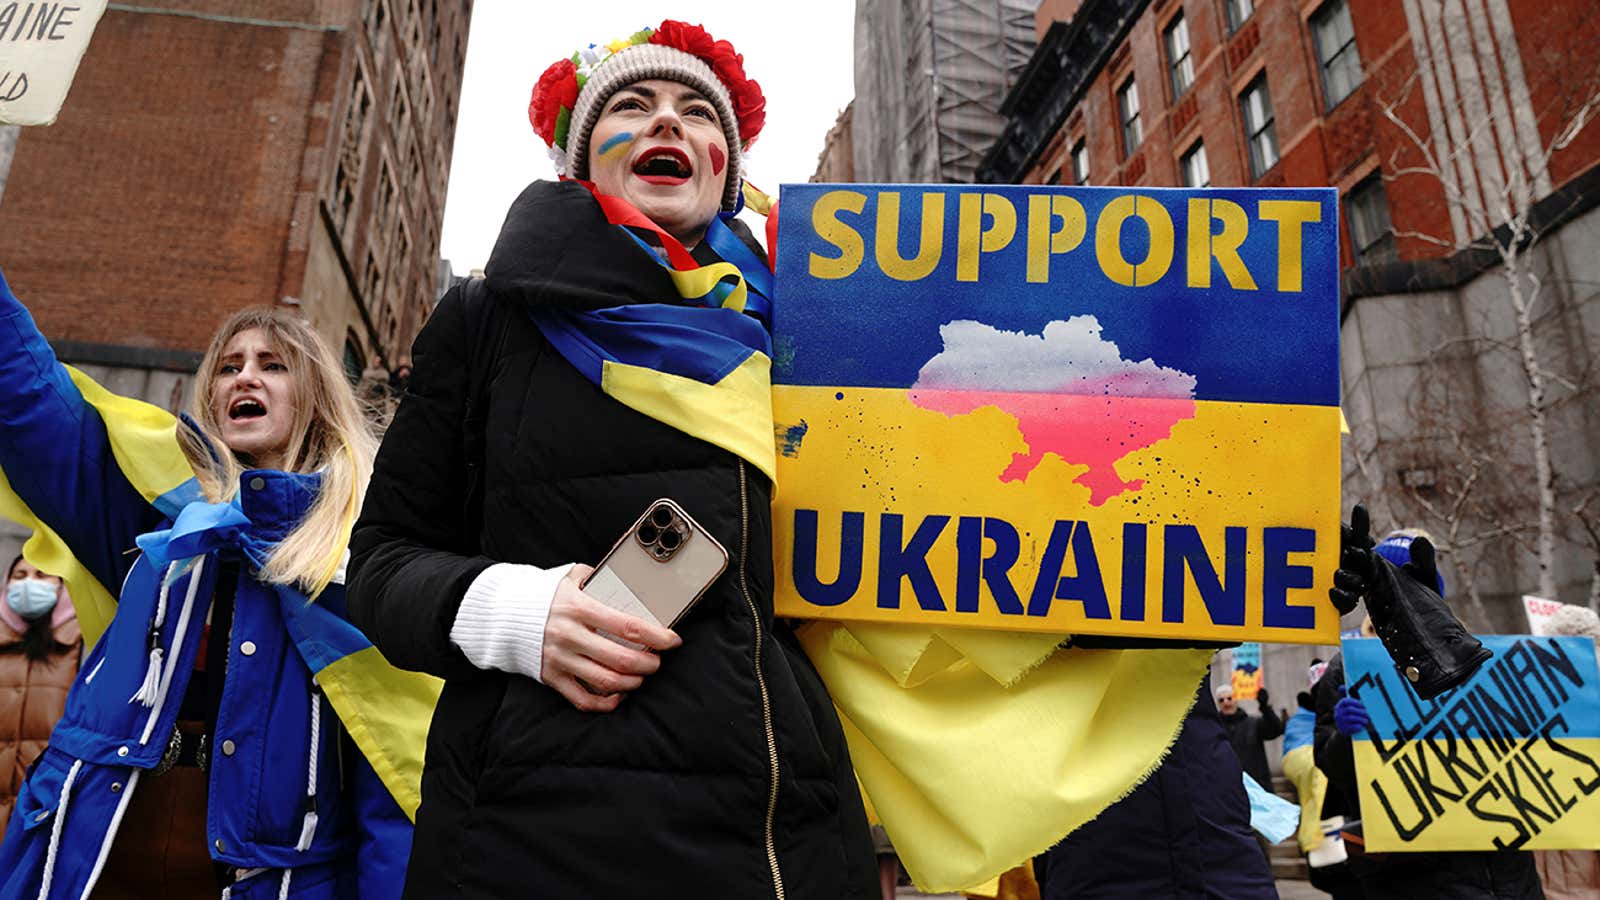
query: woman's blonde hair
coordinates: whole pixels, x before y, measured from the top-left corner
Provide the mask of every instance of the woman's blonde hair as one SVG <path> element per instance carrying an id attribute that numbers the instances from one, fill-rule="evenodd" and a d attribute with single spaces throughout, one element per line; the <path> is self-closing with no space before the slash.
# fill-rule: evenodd
<path id="1" fill-rule="evenodd" d="M 180 442 L 206 497 L 214 503 L 233 499 L 245 466 L 222 442 L 220 426 L 211 402 L 222 355 L 230 340 L 245 331 L 259 329 L 293 375 L 294 419 L 283 466 L 286 471 L 301 473 L 321 472 L 321 491 L 303 520 L 276 546 L 260 574 L 269 583 L 298 584 L 314 598 L 331 582 L 341 564 L 371 473 L 377 442 L 334 353 L 304 320 L 286 311 L 262 307 L 243 310 L 230 317 L 215 333 L 193 382 L 189 411 L 199 430 L 179 427 Z"/>

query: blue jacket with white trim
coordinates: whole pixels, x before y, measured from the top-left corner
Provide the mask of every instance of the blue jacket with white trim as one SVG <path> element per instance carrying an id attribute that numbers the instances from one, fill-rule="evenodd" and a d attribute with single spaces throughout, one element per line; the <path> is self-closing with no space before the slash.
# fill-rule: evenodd
<path id="1" fill-rule="evenodd" d="M 194 665 L 224 557 L 239 559 L 231 634 L 211 638 L 228 642 L 225 688 L 211 743 L 206 834 L 212 859 L 252 873 L 229 888 L 231 898 L 278 897 L 287 882 L 289 896 L 299 898 L 398 898 L 411 845 L 411 823 L 340 725 L 326 699 L 317 690 L 305 655 L 321 649 L 301 612 L 309 601 L 301 592 L 259 581 L 241 542 L 260 547 L 282 538 L 300 521 L 317 495 L 319 476 L 256 469 L 243 474 L 237 508 L 248 520 L 246 540 L 222 538 L 173 581 L 185 562 L 162 571 L 135 549 L 135 537 L 173 525 L 123 477 L 98 412 L 82 398 L 28 314 L 0 280 L 0 470 L 36 515 L 60 535 L 78 559 L 104 586 L 121 585 L 115 618 L 84 661 L 51 741 L 22 786 L 0 855 L 0 899 L 88 897 L 111 849 L 123 813 L 166 751 Z M 317 607 L 344 618 L 344 587 L 336 582 L 315 600 Z M 152 646 L 162 650 L 151 694 L 135 699 L 152 665 Z"/>

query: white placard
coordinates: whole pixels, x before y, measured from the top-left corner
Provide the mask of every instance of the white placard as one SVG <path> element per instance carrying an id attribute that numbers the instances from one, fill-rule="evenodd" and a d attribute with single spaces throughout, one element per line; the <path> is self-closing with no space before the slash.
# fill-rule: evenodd
<path id="1" fill-rule="evenodd" d="M 107 0 L 73 0 L 69 2 L 15 2 L 0 0 L 0 124 L 25 125 L 48 125 L 55 121 L 93 32 L 107 5 Z"/>
<path id="2" fill-rule="evenodd" d="M 1523 601 L 1529 625 L 1529 633 L 1534 636 L 1549 636 L 1547 629 L 1548 621 L 1563 605 L 1562 603 L 1533 595 L 1523 595 Z"/>

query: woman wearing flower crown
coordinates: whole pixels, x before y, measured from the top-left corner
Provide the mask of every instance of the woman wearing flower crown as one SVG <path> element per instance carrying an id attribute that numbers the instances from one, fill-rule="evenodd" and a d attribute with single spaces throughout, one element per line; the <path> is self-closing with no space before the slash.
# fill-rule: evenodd
<path id="1" fill-rule="evenodd" d="M 529 116 L 564 178 L 527 187 L 510 211 L 483 278 L 446 296 L 416 341 L 411 386 L 384 441 L 352 550 L 350 613 L 391 661 L 447 679 L 432 726 L 407 897 L 877 897 L 875 861 L 840 724 L 819 679 L 786 625 L 773 620 L 770 501 L 774 451 L 770 401 L 769 274 L 751 237 L 732 217 L 742 204 L 741 159 L 764 122 L 764 99 L 731 46 L 695 26 L 669 21 L 609 45 L 590 47 L 549 67 L 534 89 Z M 674 499 L 729 552 L 729 566 L 673 631 L 611 609 L 583 593 L 584 578 L 652 500 Z"/>
<path id="2" fill-rule="evenodd" d="M 0 898 L 228 898 L 321 900 L 399 897 L 413 828 L 394 793 L 405 779 L 391 767 L 398 745 L 375 739 L 374 718 L 353 701 L 341 676 L 355 673 L 366 684 L 387 683 L 375 653 L 346 659 L 366 642 L 343 617 L 342 559 L 370 469 L 375 444 L 337 358 L 306 322 L 280 309 L 248 309 L 234 315 L 214 334 L 194 380 L 190 414 L 179 424 L 163 410 L 111 394 L 57 360 L 27 311 L 0 279 L 0 511 L 34 518 L 28 553 L 70 583 L 83 633 L 92 643 L 66 697 L 65 710 L 20 788 L 0 849 Z M 409 709 L 398 693 L 384 690 L 385 717 L 399 719 Z"/>

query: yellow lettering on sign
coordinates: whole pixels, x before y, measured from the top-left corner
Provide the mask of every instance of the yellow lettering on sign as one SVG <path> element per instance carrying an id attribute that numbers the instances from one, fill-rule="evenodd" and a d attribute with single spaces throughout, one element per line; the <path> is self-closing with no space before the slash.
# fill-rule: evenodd
<path id="1" fill-rule="evenodd" d="M 1078 246 L 1086 234 L 1087 226 L 1084 208 L 1076 199 L 1065 195 L 1036 195 L 1029 196 L 1027 259 L 1027 281 L 1031 283 L 1046 283 L 1049 278 L 1050 255 L 1068 253 Z M 1052 230 L 1056 217 L 1061 219 L 1061 228 Z"/>
<path id="2" fill-rule="evenodd" d="M 1302 288 L 1302 267 L 1303 224 L 1321 222 L 1321 204 L 1313 201 L 1263 200 L 1259 205 L 1259 218 L 1278 222 L 1278 280 L 1277 287 L 1280 292 L 1300 292 Z"/>
<path id="3" fill-rule="evenodd" d="M 1248 215 L 1243 208 L 1234 202 L 1222 199 L 1190 198 L 1189 203 L 1188 232 L 1188 270 L 1187 287 L 1209 288 L 1211 284 L 1211 260 L 1216 260 L 1232 288 L 1238 290 L 1256 290 L 1257 286 L 1238 252 L 1248 233 Z M 1220 233 L 1212 230 L 1218 221 L 1223 225 Z"/>
<path id="4" fill-rule="evenodd" d="M 1174 226 L 1166 209 L 1150 196 L 1124 195 L 1110 201 L 1101 213 L 1096 228 L 1096 254 L 1103 272 L 1112 281 L 1126 286 L 1141 287 L 1148 286 L 1160 280 L 1170 268 L 1175 248 Z M 1122 254 L 1121 241 L 1122 224 L 1133 216 L 1143 220 L 1149 231 L 1149 251 L 1144 259 L 1136 263 L 1129 262 Z"/>
<path id="5" fill-rule="evenodd" d="M 1011 201 L 1003 195 L 991 193 L 963 193 L 959 200 L 957 281 L 976 282 L 979 277 L 979 253 L 991 253 L 1005 248 L 1015 236 L 1017 217 L 1015 208 Z M 990 217 L 990 228 L 980 230 L 981 221 L 984 216 Z"/>
<path id="6" fill-rule="evenodd" d="M 943 193 L 930 191 L 922 194 L 922 210 L 919 247 L 915 256 L 908 260 L 899 255 L 898 243 L 900 228 L 900 194 L 896 192 L 879 193 L 875 236 L 875 256 L 880 269 L 891 278 L 902 281 L 914 281 L 926 277 L 938 266 L 942 251 L 945 198 Z"/>
<path id="7" fill-rule="evenodd" d="M 840 255 L 836 257 L 825 257 L 813 252 L 809 258 L 809 272 L 813 277 L 830 280 L 846 278 L 853 274 L 863 262 L 865 250 L 863 239 L 855 229 L 837 218 L 842 210 L 859 214 L 865 209 L 866 197 L 858 192 L 838 190 L 824 193 L 812 208 L 812 227 L 819 238 L 839 249 Z"/>

